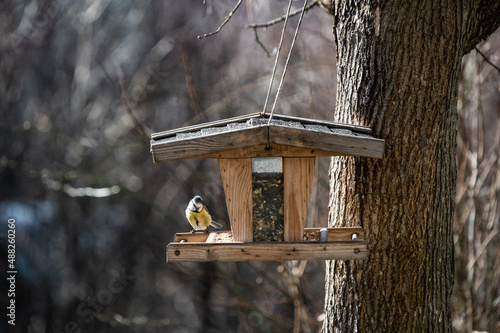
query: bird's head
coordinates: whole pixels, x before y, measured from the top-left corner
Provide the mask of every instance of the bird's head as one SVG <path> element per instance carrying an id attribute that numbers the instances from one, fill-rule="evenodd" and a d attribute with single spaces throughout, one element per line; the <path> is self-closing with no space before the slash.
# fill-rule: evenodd
<path id="1" fill-rule="evenodd" d="M 203 210 L 204 206 L 204 204 L 202 198 L 199 196 L 195 196 L 191 201 L 192 208 L 197 211 L 200 212 Z"/>

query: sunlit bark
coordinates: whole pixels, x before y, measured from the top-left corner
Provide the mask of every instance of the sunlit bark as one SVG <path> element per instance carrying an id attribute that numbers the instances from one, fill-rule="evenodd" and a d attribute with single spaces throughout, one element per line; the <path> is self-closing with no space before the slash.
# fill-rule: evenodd
<path id="1" fill-rule="evenodd" d="M 386 140 L 386 155 L 380 160 L 361 158 L 333 158 L 330 171 L 331 191 L 329 226 L 363 226 L 368 243 L 369 259 L 362 262 L 331 261 L 327 264 L 324 332 L 451 332 L 450 306 L 449 301 L 453 283 L 453 255 L 452 228 L 456 173 L 455 159 L 457 119 L 457 86 L 462 56 L 499 25 L 499 5 L 458 1 L 427 2 L 423 1 L 341 1 L 329 5 L 334 18 L 333 32 L 337 43 L 338 90 L 335 117 L 337 121 L 370 126 L 375 136 Z"/>

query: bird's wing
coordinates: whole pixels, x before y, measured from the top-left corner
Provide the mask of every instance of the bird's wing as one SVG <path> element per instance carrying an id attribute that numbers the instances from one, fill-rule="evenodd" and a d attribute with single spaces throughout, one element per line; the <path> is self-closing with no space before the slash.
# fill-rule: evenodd
<path id="1" fill-rule="evenodd" d="M 211 226 L 213 226 L 213 227 L 218 229 L 222 227 L 222 226 L 221 224 L 217 222 L 212 220 L 211 222 Z"/>
<path id="2" fill-rule="evenodd" d="M 194 217 L 194 212 L 188 209 L 186 209 L 186 217 L 190 225 L 194 227 L 197 223 L 196 222 L 197 220 L 195 216 Z"/>

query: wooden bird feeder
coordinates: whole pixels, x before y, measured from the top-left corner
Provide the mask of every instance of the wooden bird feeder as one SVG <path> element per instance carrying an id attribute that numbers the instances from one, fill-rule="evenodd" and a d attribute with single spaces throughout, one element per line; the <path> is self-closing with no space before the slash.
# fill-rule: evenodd
<path id="1" fill-rule="evenodd" d="M 188 158 L 217 158 L 222 179 L 231 227 L 231 231 L 221 231 L 208 234 L 190 233 L 176 234 L 173 242 L 167 246 L 167 262 L 205 261 L 278 261 L 291 260 L 364 259 L 368 256 L 362 228 L 304 228 L 317 156 L 334 156 L 345 155 L 381 158 L 384 151 L 384 141 L 373 137 L 370 128 L 310 119 L 278 115 L 274 115 L 269 123 L 269 116 L 257 113 L 248 115 L 152 134 L 151 151 L 155 163 Z"/>

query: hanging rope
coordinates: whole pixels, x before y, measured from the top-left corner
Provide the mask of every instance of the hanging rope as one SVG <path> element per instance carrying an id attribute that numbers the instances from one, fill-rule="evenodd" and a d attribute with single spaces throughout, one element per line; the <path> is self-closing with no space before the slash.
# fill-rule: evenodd
<path id="1" fill-rule="evenodd" d="M 279 96 L 281 92 L 288 65 L 290 60 L 293 49 L 297 38 L 299 29 L 305 12 L 306 10 L 308 0 L 305 0 L 304 3 L 302 10 L 292 42 L 285 64 L 282 76 L 280 82 L 271 111 L 268 123 L 268 127 L 270 125 L 276 106 Z"/>
<path id="2" fill-rule="evenodd" d="M 290 0 L 287 10 L 286 15 L 280 18 L 261 25 L 250 25 L 254 30 L 255 37 L 259 45 L 265 49 L 258 39 L 256 31 L 256 28 L 262 26 L 268 26 L 276 23 L 284 19 L 284 22 L 280 40 L 278 47 L 268 90 L 263 110 L 260 116 L 265 116 L 270 96 L 272 89 L 277 68 L 282 47 L 289 17 L 295 15 L 300 11 L 296 10 L 291 14 L 291 9 L 293 0 Z M 268 124 L 268 126 L 271 122 L 278 99 L 281 92 L 284 80 L 291 56 L 298 34 L 299 29 L 305 12 L 317 4 L 318 0 L 313 0 L 311 5 L 307 6 L 308 0 L 304 0 L 304 4 L 302 9 L 300 12 L 300 16 L 285 64 L 282 75 L 275 98 L 271 111 Z M 198 36 L 199 39 L 215 35 L 220 31 L 231 18 L 238 8 L 239 8 L 243 0 L 238 0 L 238 2 L 219 27 L 218 29 L 213 32 Z"/>
<path id="3" fill-rule="evenodd" d="M 266 98 L 262 115 L 263 116 L 266 114 L 267 108 L 268 103 L 271 92 L 274 79 L 282 46 L 284 38 L 286 28 L 288 21 L 289 16 L 292 5 L 292 0 L 290 0 L 285 19 L 280 40 L 278 47 L 272 74 L 271 76 L 270 83 Z"/>

